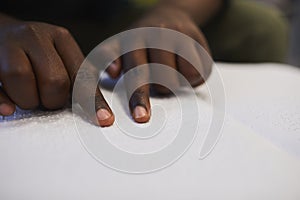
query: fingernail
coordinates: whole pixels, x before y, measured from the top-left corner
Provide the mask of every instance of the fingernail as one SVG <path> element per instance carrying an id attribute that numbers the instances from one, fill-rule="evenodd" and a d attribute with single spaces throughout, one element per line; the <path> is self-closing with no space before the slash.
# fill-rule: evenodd
<path id="1" fill-rule="evenodd" d="M 98 120 L 102 121 L 105 120 L 109 119 L 111 117 L 111 113 L 107 110 L 105 109 L 101 109 L 97 111 L 97 114 Z"/>
<path id="2" fill-rule="evenodd" d="M 7 116 L 8 115 L 12 115 L 14 113 L 14 109 L 10 106 L 6 104 L 0 104 L 0 114 L 3 115 Z"/>
<path id="3" fill-rule="evenodd" d="M 146 109 L 142 106 L 136 106 L 133 113 L 135 119 L 143 118 L 147 116 L 147 113 Z"/>

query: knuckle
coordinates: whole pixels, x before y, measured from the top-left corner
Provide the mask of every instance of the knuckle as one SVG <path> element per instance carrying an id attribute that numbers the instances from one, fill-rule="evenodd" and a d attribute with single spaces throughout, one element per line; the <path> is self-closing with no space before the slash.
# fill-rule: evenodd
<path id="1" fill-rule="evenodd" d="M 32 23 L 25 23 L 23 24 L 22 24 L 20 28 L 24 31 L 30 31 L 28 32 L 33 31 L 35 30 L 34 24 Z"/>
<path id="2" fill-rule="evenodd" d="M 65 28 L 60 26 L 56 26 L 55 29 L 55 31 L 57 35 L 62 37 L 66 37 L 70 36 L 70 34 L 69 30 Z"/>
<path id="3" fill-rule="evenodd" d="M 24 67 L 18 66 L 14 66 L 16 67 L 8 67 L 5 71 L 5 69 L 1 71 L 2 74 L 9 79 L 11 78 L 12 79 L 16 79 L 20 78 L 21 79 L 28 78 L 32 78 L 33 76 L 33 71 L 32 73 L 31 69 Z"/>
<path id="4" fill-rule="evenodd" d="M 157 26 L 157 27 L 162 28 L 167 28 L 168 26 L 164 23 L 159 23 Z"/>
<path id="5" fill-rule="evenodd" d="M 16 36 L 19 41 L 25 41 L 24 38 L 26 38 L 30 41 L 34 40 L 36 41 L 40 41 L 42 37 L 43 33 L 42 24 L 37 22 L 24 22 L 26 23 L 22 23 L 15 31 Z"/>
<path id="6" fill-rule="evenodd" d="M 60 77 L 56 76 L 58 77 L 49 77 L 43 84 L 44 86 L 48 91 L 52 91 L 52 93 L 59 93 L 64 92 L 69 90 L 70 86 L 70 82 L 68 78 L 66 77 Z"/>
<path id="7" fill-rule="evenodd" d="M 184 24 L 180 23 L 176 23 L 178 24 L 173 25 L 173 28 L 178 31 L 181 32 L 185 31 L 186 28 L 185 28 Z"/>
<path id="8" fill-rule="evenodd" d="M 33 35 L 35 35 L 38 29 L 38 25 L 36 23 L 28 22 L 27 23 L 23 23 L 20 27 L 20 29 L 23 33 Z"/>

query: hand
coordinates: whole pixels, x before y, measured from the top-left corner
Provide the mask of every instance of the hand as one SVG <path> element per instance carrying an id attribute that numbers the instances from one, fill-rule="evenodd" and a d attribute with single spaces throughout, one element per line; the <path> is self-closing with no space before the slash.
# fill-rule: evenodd
<path id="1" fill-rule="evenodd" d="M 78 46 L 68 31 L 63 28 L 43 23 L 33 22 L 24 22 L 16 20 L 9 20 L 9 23 L 0 22 L 0 82 L 2 85 L 0 88 L 0 115 L 11 115 L 14 111 L 16 105 L 24 109 L 33 109 L 39 106 L 42 106 L 48 109 L 55 109 L 63 107 L 68 100 L 78 70 L 84 58 Z M 203 77 L 186 61 L 182 58 L 168 52 L 164 52 L 160 50 L 148 50 L 151 59 L 147 61 L 147 54 L 146 50 L 139 50 L 127 54 L 114 62 L 107 71 L 111 77 L 115 78 L 119 76 L 122 70 L 125 72 L 136 66 L 150 62 L 154 62 L 167 65 L 181 72 L 190 82 L 194 86 L 201 85 L 210 73 L 210 66 L 204 66 L 205 77 Z M 205 40 L 203 35 L 187 14 L 180 10 L 175 9 L 163 10 L 157 9 L 136 23 L 133 27 L 155 26 L 169 28 L 177 30 L 190 36 L 199 42 L 208 50 Z M 90 109 L 88 103 L 91 98 L 87 95 L 91 93 L 90 86 L 98 82 L 97 72 L 91 67 L 88 72 L 89 81 L 79 87 L 82 92 L 79 97 L 75 97 L 83 109 L 93 120 L 97 124 L 101 126 L 110 126 L 114 121 L 114 116 L 98 88 L 95 92 L 95 109 Z M 150 118 L 149 85 L 146 85 L 135 91 L 129 101 L 129 105 L 132 112 L 133 119 L 137 122 L 147 122 Z M 170 92 L 166 88 L 156 85 L 155 88 L 159 93 L 166 93 Z M 170 75 L 167 80 L 174 84 L 178 84 L 175 76 Z M 93 115 L 96 109 L 96 116 Z M 153 74 L 158 76 L 161 74 Z"/>
<path id="2" fill-rule="evenodd" d="M 64 28 L 44 23 L 32 22 L 25 22 L 9 18 L 8 20 L 0 20 L 0 82 L 3 86 L 0 86 L 0 115 L 7 116 L 13 114 L 16 105 L 23 109 L 34 109 L 41 106 L 51 110 L 61 108 L 68 102 L 76 74 L 84 58 L 83 54 L 75 41 L 69 32 Z M 114 116 L 98 88 L 94 93 L 95 94 L 97 117 L 93 116 L 94 122 L 102 126 L 108 126 L 114 123 Z M 95 78 L 83 86 L 82 95 L 78 100 L 85 111 L 95 113 L 95 110 L 89 111 L 86 104 L 86 95 L 89 85 L 98 80 L 92 68 L 90 74 Z"/>
<path id="3" fill-rule="evenodd" d="M 181 57 L 172 53 L 156 49 L 141 49 L 128 53 L 115 61 L 107 70 L 108 74 L 113 78 L 117 78 L 121 73 L 121 71 L 126 72 L 133 68 L 146 63 L 158 63 L 169 66 L 183 74 L 183 75 L 190 83 L 194 87 L 201 85 L 208 77 L 211 71 L 211 65 L 206 65 L 202 66 L 202 77 L 199 73 L 191 64 Z M 195 40 L 209 52 L 209 49 L 204 35 L 189 15 L 181 9 L 171 6 L 165 7 L 161 6 L 156 8 L 148 13 L 147 15 L 138 21 L 130 28 L 149 27 L 161 27 L 176 30 L 189 36 Z M 138 88 L 129 99 L 129 105 L 133 118 L 137 122 L 147 122 L 150 118 L 149 85 L 145 85 Z M 149 70 L 144 70 L 145 74 L 140 74 L 136 80 L 125 81 L 128 91 L 130 91 L 129 87 L 134 87 L 134 81 L 138 82 L 138 79 L 146 79 L 150 76 L 156 76 L 156 80 L 163 79 L 170 84 L 167 85 L 180 86 L 180 81 L 179 81 L 176 73 L 172 74 L 163 74 L 159 72 L 153 72 L 149 73 Z M 159 85 L 151 85 L 156 92 L 160 94 L 168 94 L 170 93 L 169 89 Z M 190 53 L 196 55 L 201 61 L 201 58 L 195 47 L 192 44 L 190 48 Z"/>

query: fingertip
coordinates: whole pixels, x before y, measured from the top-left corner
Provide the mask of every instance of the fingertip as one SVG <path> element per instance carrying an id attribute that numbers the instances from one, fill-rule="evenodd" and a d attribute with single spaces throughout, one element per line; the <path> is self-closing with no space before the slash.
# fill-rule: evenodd
<path id="1" fill-rule="evenodd" d="M 0 105 L 0 115 L 7 116 L 12 115 L 15 111 L 15 106 L 10 105 L 6 104 L 5 105 L 4 103 Z"/>
<path id="2" fill-rule="evenodd" d="M 115 79 L 116 78 L 120 75 L 120 66 L 116 63 L 114 62 L 109 65 L 109 66 L 106 70 L 110 77 Z"/>
<path id="3" fill-rule="evenodd" d="M 111 126 L 114 122 L 114 116 L 111 112 L 106 109 L 105 109 L 102 108 L 97 111 L 97 118 L 100 126 L 102 127 L 106 127 Z"/>
<path id="4" fill-rule="evenodd" d="M 145 123 L 149 121 L 150 119 L 150 114 L 146 109 L 145 107 L 141 106 L 136 106 L 134 109 L 134 110 L 132 114 L 134 120 L 138 123 Z"/>

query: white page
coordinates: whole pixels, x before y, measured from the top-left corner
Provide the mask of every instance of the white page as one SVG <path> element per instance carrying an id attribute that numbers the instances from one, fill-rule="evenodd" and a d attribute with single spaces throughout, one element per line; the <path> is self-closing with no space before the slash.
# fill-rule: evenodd
<path id="1" fill-rule="evenodd" d="M 0 157 L 1 163 L 0 178 L 0 199 L 92 199 L 143 199 L 147 200 L 164 199 L 277 199 L 300 199 L 300 165 L 299 160 L 272 144 L 232 118 L 227 116 L 223 131 L 223 135 L 212 153 L 203 160 L 199 160 L 199 153 L 201 141 L 201 134 L 183 157 L 170 167 L 155 173 L 140 175 L 133 175 L 117 172 L 106 167 L 95 160 L 82 146 L 77 136 L 72 115 L 68 110 L 47 115 L 34 114 L 38 116 L 15 121 L 1 122 L 0 127 Z M 158 148 L 152 143 L 145 147 L 141 145 L 136 147 L 126 140 L 109 133 L 114 128 L 107 128 L 105 135 L 119 145 L 123 145 L 132 151 L 147 150 L 147 148 Z M 159 104 L 169 109 L 170 116 L 176 116 L 173 100 L 152 99 L 152 104 Z M 200 111 L 202 111 L 204 121 L 209 115 L 209 110 L 204 90 L 202 95 L 199 99 Z M 161 136 L 162 146 L 165 139 L 171 139 L 167 136 Z"/>
<path id="2" fill-rule="evenodd" d="M 263 136 L 278 146 L 300 158 L 300 69 L 286 65 L 269 63 L 271 64 L 251 64 L 243 65 L 221 64 L 220 68 L 225 87 L 227 100 L 227 113 L 253 130 L 258 134 Z"/>

